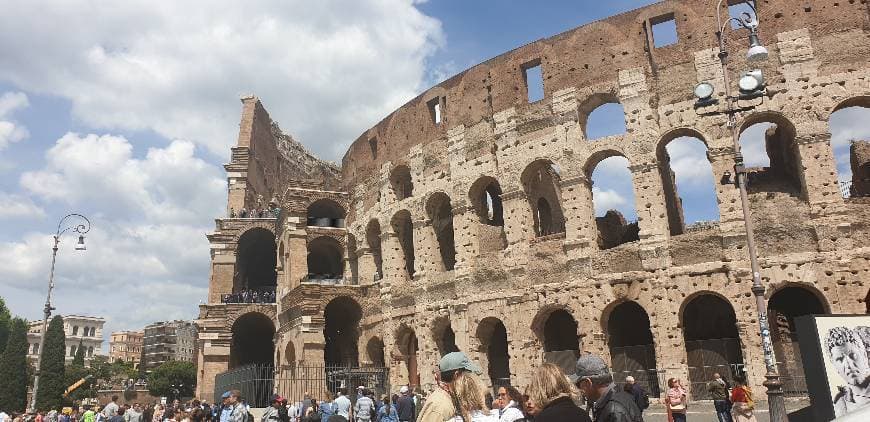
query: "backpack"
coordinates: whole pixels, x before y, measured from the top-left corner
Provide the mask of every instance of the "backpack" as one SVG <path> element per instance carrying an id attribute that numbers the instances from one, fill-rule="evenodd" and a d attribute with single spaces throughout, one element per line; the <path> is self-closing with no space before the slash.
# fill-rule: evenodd
<path id="1" fill-rule="evenodd" d="M 649 408 L 650 404 L 649 396 L 647 392 L 645 390 L 641 389 L 640 399 L 639 403 L 637 403 L 640 409 L 640 410 L 644 410 L 648 408 Z"/>

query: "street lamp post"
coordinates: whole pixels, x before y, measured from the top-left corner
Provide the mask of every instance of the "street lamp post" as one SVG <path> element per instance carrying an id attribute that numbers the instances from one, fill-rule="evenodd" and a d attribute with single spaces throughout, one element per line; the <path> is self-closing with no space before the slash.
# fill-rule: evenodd
<path id="1" fill-rule="evenodd" d="M 36 411 L 36 402 L 38 391 L 40 371 L 40 367 L 44 349 L 44 345 L 49 317 L 54 309 L 51 305 L 51 296 L 54 285 L 53 279 L 54 277 L 56 257 L 61 235 L 70 230 L 79 234 L 79 237 L 75 249 L 80 251 L 87 250 L 84 241 L 84 236 L 90 229 L 91 225 L 89 220 L 85 216 L 75 213 L 67 215 L 60 220 L 54 238 L 47 296 L 44 308 L 43 320 L 33 384 L 32 395 L 30 405 L 30 412 Z M 70 219 L 79 219 L 80 221 L 63 228 L 64 222 Z"/>
<path id="2" fill-rule="evenodd" d="M 757 10 L 751 1 L 744 2 L 752 9 L 753 14 L 745 13 L 739 18 L 730 18 L 722 24 L 721 13 L 724 0 L 719 0 L 717 7 L 717 36 L 719 44 L 718 56 L 722 70 L 726 110 L 720 111 L 698 113 L 704 115 L 726 114 L 735 154 L 735 164 L 736 184 L 739 189 L 748 247 L 753 282 L 751 289 L 756 301 L 759 328 L 766 371 L 764 385 L 767 389 L 770 417 L 771 422 L 783 422 L 787 420 L 782 387 L 773 351 L 764 293 L 766 288 L 762 284 L 754 236 L 754 232 L 746 184 L 746 172 L 739 142 L 739 129 L 737 125 L 737 114 L 754 109 L 756 105 L 740 106 L 739 101 L 760 98 L 762 102 L 765 94 L 764 80 L 760 70 L 753 70 L 743 73 L 738 83 L 739 95 L 731 95 L 731 82 L 728 66 L 728 52 L 724 32 L 731 22 L 737 22 L 740 27 L 749 31 L 749 48 L 747 52 L 747 60 L 751 62 L 766 60 L 768 56 L 768 50 L 759 43 Z M 712 97 L 715 90 L 710 83 L 703 82 L 695 88 L 695 94 L 698 98 L 696 109 L 706 108 L 719 102 Z"/>

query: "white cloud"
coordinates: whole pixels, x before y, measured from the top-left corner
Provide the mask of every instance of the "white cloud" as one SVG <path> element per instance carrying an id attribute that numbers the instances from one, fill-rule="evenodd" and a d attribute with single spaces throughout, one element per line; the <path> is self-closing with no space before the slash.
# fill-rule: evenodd
<path id="1" fill-rule="evenodd" d="M 0 191 L 0 220 L 18 218 L 43 218 L 46 212 L 32 201 L 32 199 L 21 195 L 7 193 Z"/>
<path id="2" fill-rule="evenodd" d="M 421 13 L 411 0 L 309 1 L 266 2 L 202 1 L 159 3 L 144 0 L 123 2 L 110 7 L 84 0 L 46 3 L 16 0 L 4 5 L 0 20 L 0 77 L 26 90 L 71 99 L 73 116 L 94 128 L 150 129 L 171 139 L 188 139 L 225 157 L 238 132 L 239 94 L 251 92 L 261 97 L 273 117 L 283 123 L 283 127 L 327 158 L 339 158 L 351 140 L 416 94 L 427 78 L 425 59 L 444 44 L 440 22 Z"/>
<path id="3" fill-rule="evenodd" d="M 625 197 L 616 191 L 611 189 L 603 190 L 597 187 L 593 187 L 593 199 L 596 216 L 603 216 L 608 211 L 613 209 L 622 211 L 628 203 Z"/>
<path id="4" fill-rule="evenodd" d="M 741 149 L 744 159 L 744 163 L 746 167 L 767 167 L 771 165 L 766 151 L 765 140 L 765 136 L 766 130 L 774 125 L 773 123 L 763 122 L 751 126 L 740 134 L 740 141 Z"/>
<path id="5" fill-rule="evenodd" d="M 5 92 L 0 98 L 0 150 L 5 149 L 9 144 L 26 139 L 29 135 L 27 129 L 11 120 L 11 115 L 16 111 L 30 106 L 26 94 L 19 92 Z"/>
<path id="6" fill-rule="evenodd" d="M 706 155 L 706 147 L 701 141 L 694 138 L 677 138 L 668 144 L 666 148 L 670 159 L 670 165 L 675 174 L 677 184 L 680 189 L 684 188 L 707 187 L 713 183 L 713 178 L 712 167 Z"/>

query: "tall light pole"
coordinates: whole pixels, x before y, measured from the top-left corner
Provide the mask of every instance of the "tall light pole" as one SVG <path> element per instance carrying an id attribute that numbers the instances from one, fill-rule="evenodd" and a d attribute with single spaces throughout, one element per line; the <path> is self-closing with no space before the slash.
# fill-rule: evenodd
<path id="1" fill-rule="evenodd" d="M 719 0 L 716 11 L 717 21 L 717 35 L 719 46 L 718 56 L 721 63 L 723 88 L 725 93 L 725 109 L 708 112 L 698 113 L 704 115 L 726 115 L 735 154 L 735 164 L 736 184 L 739 189 L 743 214 L 753 281 L 751 289 L 756 301 L 759 328 L 766 371 L 764 385 L 767 391 L 771 422 L 783 422 L 787 420 L 782 387 L 776 365 L 771 338 L 764 294 L 766 288 L 762 285 L 746 184 L 746 173 L 739 141 L 740 130 L 737 126 L 737 114 L 754 109 L 756 105 L 741 106 L 738 102 L 758 98 L 762 101 L 766 94 L 763 76 L 760 70 L 751 70 L 743 73 L 738 82 L 739 93 L 735 96 L 731 92 L 731 80 L 729 75 L 727 41 L 724 33 L 732 21 L 736 22 L 741 28 L 749 31 L 748 42 L 747 61 L 754 62 L 766 60 L 768 56 L 768 50 L 759 43 L 757 10 L 752 0 L 744 1 L 752 10 L 753 14 L 745 13 L 739 18 L 732 17 L 722 22 L 721 13 L 724 0 Z M 697 111 L 719 103 L 713 96 L 715 89 L 709 82 L 701 82 L 695 89 L 695 94 L 698 100 L 695 106 Z"/>
<path id="2" fill-rule="evenodd" d="M 74 248 L 79 251 L 87 250 L 84 241 L 84 235 L 90 230 L 91 226 L 90 222 L 85 216 L 75 213 L 71 213 L 62 218 L 59 222 L 54 238 L 47 296 L 44 308 L 44 312 L 35 373 L 34 374 L 33 388 L 30 406 L 30 412 L 36 411 L 36 403 L 38 391 L 41 362 L 44 350 L 44 344 L 47 331 L 48 322 L 51 312 L 54 308 L 51 305 L 51 296 L 54 285 L 53 279 L 54 277 L 56 257 L 61 235 L 68 231 L 71 231 L 79 234 L 77 243 Z M 78 219 L 78 222 L 62 228 L 64 224 L 69 219 Z"/>

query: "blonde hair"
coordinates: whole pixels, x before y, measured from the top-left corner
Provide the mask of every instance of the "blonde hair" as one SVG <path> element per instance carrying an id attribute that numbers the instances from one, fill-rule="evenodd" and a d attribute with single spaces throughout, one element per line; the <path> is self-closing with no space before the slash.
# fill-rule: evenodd
<path id="1" fill-rule="evenodd" d="M 558 366 L 550 363 L 546 363 L 537 368 L 528 388 L 527 393 L 530 399 L 539 410 L 546 407 L 557 398 L 566 397 L 572 398 L 576 397 L 576 391 Z"/>
<path id="2" fill-rule="evenodd" d="M 484 388 L 475 376 L 469 372 L 463 371 L 458 371 L 452 383 L 452 389 L 458 401 L 461 412 L 464 420 L 472 420 L 470 412 L 477 410 L 482 411 L 485 413 L 489 410 L 485 402 L 485 397 Z"/>

